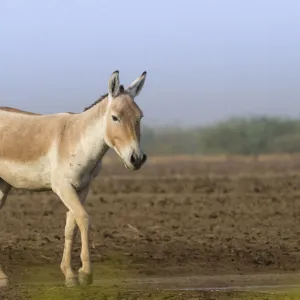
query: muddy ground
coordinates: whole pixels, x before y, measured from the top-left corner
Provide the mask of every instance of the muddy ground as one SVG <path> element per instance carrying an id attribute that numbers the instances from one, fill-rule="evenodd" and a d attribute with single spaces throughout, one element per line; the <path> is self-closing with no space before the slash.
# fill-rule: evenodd
<path id="1" fill-rule="evenodd" d="M 131 172 L 125 169 L 120 162 L 104 164 L 103 171 L 94 182 L 87 201 L 87 209 L 91 216 L 92 228 L 92 259 L 94 263 L 110 263 L 125 266 L 130 274 L 137 276 L 159 276 L 233 274 L 294 272 L 300 270 L 300 157 L 283 158 L 275 157 L 271 159 L 226 159 L 218 161 L 206 159 L 174 159 L 150 161 L 139 172 Z M 53 193 L 34 193 L 18 190 L 12 190 L 0 215 L 0 252 L 1 264 L 11 278 L 20 279 L 20 268 L 33 265 L 56 263 L 58 270 L 63 248 L 63 237 L 66 208 Z M 74 264 L 79 266 L 79 256 L 80 244 L 78 238 L 74 250 Z"/>

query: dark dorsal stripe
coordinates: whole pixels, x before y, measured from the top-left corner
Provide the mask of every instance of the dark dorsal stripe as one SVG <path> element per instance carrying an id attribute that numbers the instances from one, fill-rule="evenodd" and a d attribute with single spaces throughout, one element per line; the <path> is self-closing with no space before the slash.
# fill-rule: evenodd
<path id="1" fill-rule="evenodd" d="M 41 114 L 25 111 L 22 110 L 9 107 L 0 107 L 0 111 L 1 110 L 12 112 L 21 113 L 31 115 L 41 115 Z M 101 97 L 89 106 L 85 108 L 84 107 L 84 111 L 91 109 L 93 107 L 99 103 L 108 96 L 108 93 L 101 96 Z M 120 93 L 124 92 L 124 86 L 122 85 L 120 85 L 119 90 Z M 70 112 L 67 113 L 74 114 L 76 113 Z"/>

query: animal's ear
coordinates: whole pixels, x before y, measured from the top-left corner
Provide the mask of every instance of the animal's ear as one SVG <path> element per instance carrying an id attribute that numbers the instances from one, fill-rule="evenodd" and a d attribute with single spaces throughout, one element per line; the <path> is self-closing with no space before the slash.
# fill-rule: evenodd
<path id="1" fill-rule="evenodd" d="M 110 77 L 108 84 L 108 92 L 110 96 L 115 97 L 118 95 L 120 87 L 119 75 L 119 71 L 117 69 L 115 72 L 114 71 Z"/>
<path id="2" fill-rule="evenodd" d="M 145 72 L 147 71 L 143 72 L 141 76 L 131 83 L 131 84 L 127 89 L 130 93 L 133 98 L 139 95 L 139 94 L 142 89 L 146 78 L 147 72 Z"/>

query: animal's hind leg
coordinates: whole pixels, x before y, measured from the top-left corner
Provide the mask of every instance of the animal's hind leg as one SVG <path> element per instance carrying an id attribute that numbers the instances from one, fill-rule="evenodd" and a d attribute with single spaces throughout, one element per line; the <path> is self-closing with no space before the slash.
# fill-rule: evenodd
<path id="1" fill-rule="evenodd" d="M 2 179 L 0 177 L 0 209 L 2 208 L 5 203 L 7 196 L 11 188 L 11 185 L 6 182 Z M 0 265 L 0 286 L 6 286 L 8 283 L 8 278 L 7 278 Z"/>

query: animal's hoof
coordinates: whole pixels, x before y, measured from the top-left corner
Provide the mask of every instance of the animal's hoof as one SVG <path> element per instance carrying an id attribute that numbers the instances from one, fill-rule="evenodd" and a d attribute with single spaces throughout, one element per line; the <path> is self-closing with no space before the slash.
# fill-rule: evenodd
<path id="1" fill-rule="evenodd" d="M 77 277 L 71 276 L 73 277 L 67 277 L 65 280 L 65 286 L 68 287 L 74 287 L 79 285 L 79 282 Z"/>
<path id="2" fill-rule="evenodd" d="M 3 273 L 0 277 L 0 287 L 6 287 L 9 283 L 7 276 L 4 274 Z"/>
<path id="3" fill-rule="evenodd" d="M 87 285 L 91 285 L 93 282 L 93 277 L 92 273 L 90 274 L 86 273 L 83 269 L 79 269 L 78 273 L 79 275 L 79 281 L 80 285 L 87 286 Z"/>

